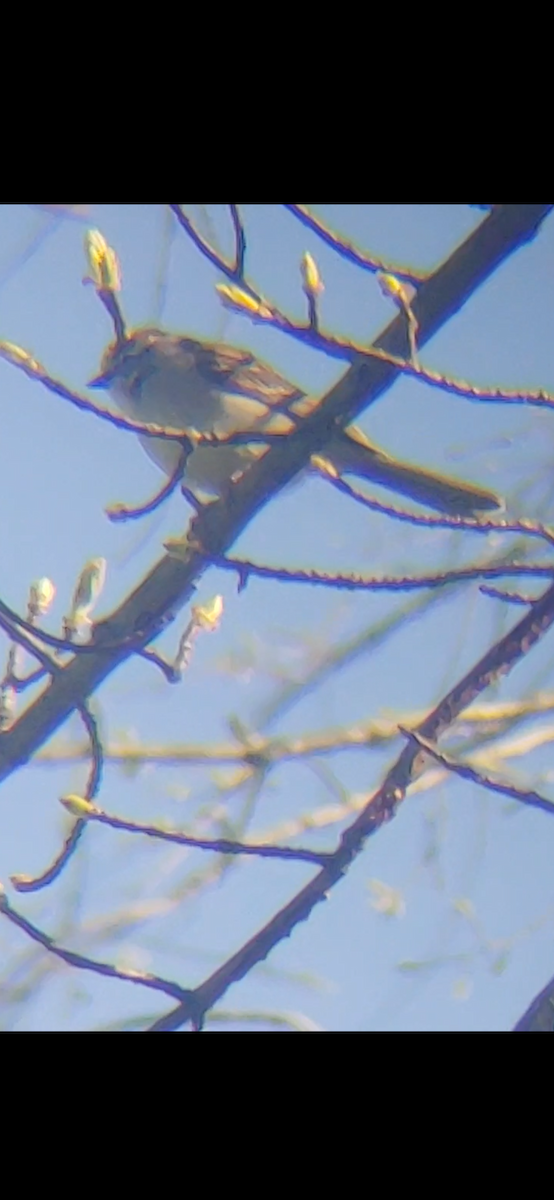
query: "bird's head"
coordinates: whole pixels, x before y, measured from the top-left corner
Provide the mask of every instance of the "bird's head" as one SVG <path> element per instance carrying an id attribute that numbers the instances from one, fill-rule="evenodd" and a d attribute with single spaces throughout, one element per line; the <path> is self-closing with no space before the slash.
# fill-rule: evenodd
<path id="1" fill-rule="evenodd" d="M 128 334 L 124 337 L 109 344 L 102 356 L 99 374 L 88 382 L 87 387 L 102 389 L 108 389 L 117 384 L 131 386 L 138 373 L 143 373 L 152 349 L 164 334 L 157 328 L 142 328 Z"/>

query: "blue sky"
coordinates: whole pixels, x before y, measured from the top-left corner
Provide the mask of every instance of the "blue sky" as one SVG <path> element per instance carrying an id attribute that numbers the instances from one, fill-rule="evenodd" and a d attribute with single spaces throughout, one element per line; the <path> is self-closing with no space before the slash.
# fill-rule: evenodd
<path id="1" fill-rule="evenodd" d="M 414 788 L 394 821 L 373 839 L 345 879 L 264 965 L 231 990 L 219 1006 L 227 1011 L 296 1011 L 326 1029 L 508 1029 L 552 972 L 554 827 L 545 814 L 521 809 L 470 784 L 448 779 Z M 239 595 L 232 575 L 212 570 L 200 582 L 198 601 L 222 593 L 226 610 L 218 633 L 200 638 L 181 686 L 172 689 L 143 661 L 132 661 L 112 676 L 94 699 L 106 748 L 124 740 L 160 746 L 231 741 L 230 718 L 261 732 L 289 737 L 425 712 L 520 614 L 481 595 L 475 583 L 433 602 L 380 645 L 280 712 L 278 701 L 287 678 L 302 678 L 319 656 L 407 608 L 406 597 L 343 593 L 254 581 Z M 186 986 L 198 983 L 250 937 L 312 874 L 306 865 L 241 860 L 219 879 L 193 889 L 190 879 L 210 868 L 210 857 L 93 826 L 63 877 L 37 895 L 17 896 L 8 883 L 13 872 L 39 873 L 55 855 L 68 824 L 57 797 L 84 787 L 85 766 L 31 764 L 3 784 L 0 811 L 0 874 L 16 907 L 63 943 L 99 958 L 168 975 Z M 84 230 L 96 226 L 118 252 L 123 272 L 122 308 L 130 325 L 149 323 L 253 349 L 308 390 L 320 393 L 342 374 L 341 364 L 223 309 L 214 290 L 221 277 L 198 253 L 162 206 L 89 205 L 86 220 L 61 219 L 27 205 L 0 208 L 0 337 L 27 348 L 55 375 L 80 391 L 97 369 L 112 328 L 91 287 L 85 287 Z M 116 500 L 140 504 L 162 480 L 134 437 L 76 410 L 0 360 L 5 429 L 0 450 L 4 500 L 0 513 L 3 554 L 2 599 L 23 612 L 31 579 L 48 574 L 58 590 L 46 627 L 57 632 L 79 571 L 88 558 L 102 554 L 109 564 L 99 615 L 114 608 L 159 558 L 164 539 L 183 530 L 189 512 L 179 495 L 141 524 L 111 525 L 103 510 Z M 550 519 L 554 414 L 536 409 L 471 403 L 402 379 L 358 423 L 389 452 L 493 488 L 506 496 L 509 515 Z M 248 836 L 282 827 L 282 840 L 302 817 L 372 791 L 398 752 L 400 742 L 279 767 L 256 798 L 246 788 L 231 791 L 230 768 L 146 766 L 136 774 L 107 763 L 98 803 L 110 813 L 217 833 L 216 819 L 234 822 L 251 809 Z M 420 574 L 443 563 L 473 562 L 522 544 L 512 535 L 473 536 L 401 525 L 357 507 L 317 478 L 291 487 L 258 515 L 234 549 L 262 562 L 381 574 Z M 552 342 L 554 227 L 549 217 L 536 240 L 513 256 L 424 349 L 423 363 L 484 385 L 554 389 Z M 373 278 L 341 260 L 277 205 L 244 205 L 249 277 L 295 320 L 305 315 L 298 262 L 306 249 L 315 255 L 326 283 L 320 312 L 326 328 L 369 343 L 395 311 Z M 0 926 L 0 974 L 9 989 L 33 967 L 30 995 L 0 1012 L 4 1026 L 22 1029 L 83 1028 L 164 1011 L 164 1003 L 132 986 L 60 967 L 46 977 L 35 975 L 45 957 L 4 921 Z M 312 205 L 315 212 L 344 235 L 386 259 L 432 270 L 484 217 L 470 206 Z M 520 667 L 482 698 L 490 702 L 554 691 L 548 636 Z M 549 710 L 517 732 L 542 731 L 540 746 L 506 760 L 503 772 L 550 795 Z M 187 205 L 187 211 L 223 251 L 232 249 L 231 231 L 224 206 Z M 398 893 L 401 915 L 388 917 L 375 911 L 375 879 Z M 343 823 L 301 833 L 296 842 L 333 848 Z M 49 747 L 83 740 L 74 716 Z M 186 622 L 186 613 L 159 642 L 170 655 Z"/>

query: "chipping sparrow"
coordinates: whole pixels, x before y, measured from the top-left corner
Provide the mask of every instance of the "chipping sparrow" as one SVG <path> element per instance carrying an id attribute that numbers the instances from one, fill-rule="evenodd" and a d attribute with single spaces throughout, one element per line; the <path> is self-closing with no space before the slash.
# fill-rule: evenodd
<path id="1" fill-rule="evenodd" d="M 100 373 L 88 386 L 108 388 L 121 411 L 137 420 L 222 436 L 252 430 L 287 434 L 297 424 L 286 415 L 307 416 L 317 402 L 251 353 L 221 344 L 206 343 L 153 328 L 144 328 L 109 346 L 103 356 Z M 443 513 L 469 516 L 478 511 L 496 509 L 502 502 L 491 492 L 397 461 L 371 443 L 360 430 L 351 425 L 347 431 L 337 428 L 323 452 L 339 473 L 354 473 Z M 196 446 L 185 463 L 184 480 L 193 492 L 222 496 L 231 479 L 266 450 L 262 443 L 248 445 Z M 140 437 L 147 454 L 169 475 L 175 470 L 181 450 L 178 442 Z"/>

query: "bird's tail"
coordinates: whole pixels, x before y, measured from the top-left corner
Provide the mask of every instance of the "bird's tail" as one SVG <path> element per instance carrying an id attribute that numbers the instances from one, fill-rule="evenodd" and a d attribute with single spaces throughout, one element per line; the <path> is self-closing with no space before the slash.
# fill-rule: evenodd
<path id="1" fill-rule="evenodd" d="M 463 516 L 472 516 L 480 512 L 503 508 L 503 500 L 495 494 L 480 487 L 443 476 L 405 462 L 397 461 L 370 442 L 360 430 L 350 426 L 348 431 L 337 433 L 330 444 L 326 445 L 324 454 L 339 473 L 353 473 L 445 514 Z"/>

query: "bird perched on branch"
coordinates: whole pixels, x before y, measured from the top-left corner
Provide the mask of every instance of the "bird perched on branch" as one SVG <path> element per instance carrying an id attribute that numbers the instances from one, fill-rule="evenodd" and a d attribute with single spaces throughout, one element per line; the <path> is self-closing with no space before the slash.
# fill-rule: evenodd
<path id="1" fill-rule="evenodd" d="M 240 432 L 287 434 L 297 427 L 298 419 L 309 414 L 318 403 L 250 352 L 221 344 L 207 343 L 154 328 L 142 328 L 111 344 L 104 353 L 100 373 L 88 386 L 107 388 L 122 412 L 138 421 L 223 437 Z M 445 514 L 467 516 L 501 506 L 498 496 L 477 486 L 455 480 L 392 458 L 368 440 L 361 430 L 352 425 L 347 429 L 335 428 L 322 453 L 339 475 L 353 473 Z M 221 497 L 231 481 L 266 450 L 262 442 L 236 445 L 195 445 L 185 463 L 183 481 L 192 492 Z M 138 435 L 147 453 L 169 476 L 177 469 L 181 450 L 178 442 Z"/>

